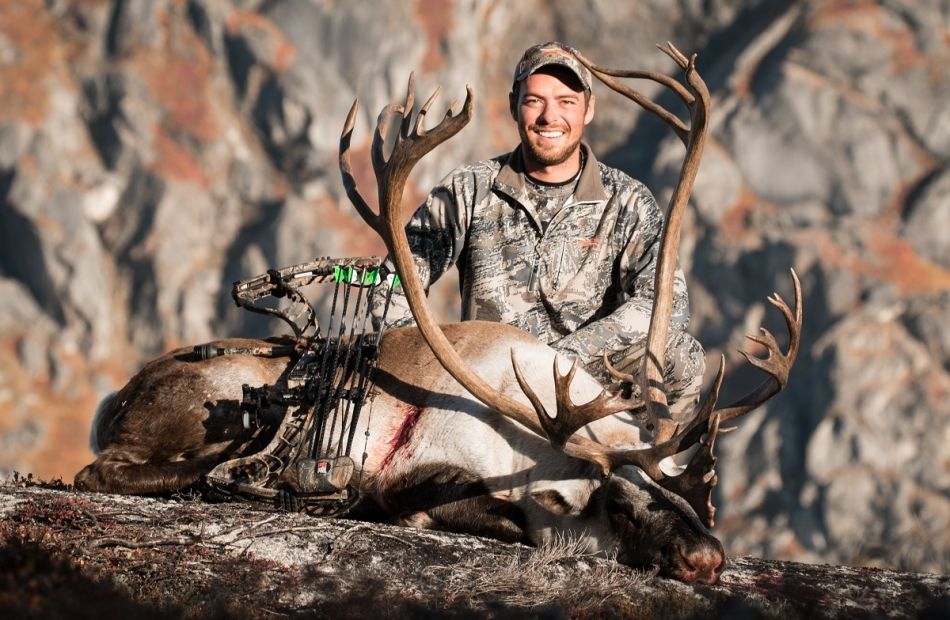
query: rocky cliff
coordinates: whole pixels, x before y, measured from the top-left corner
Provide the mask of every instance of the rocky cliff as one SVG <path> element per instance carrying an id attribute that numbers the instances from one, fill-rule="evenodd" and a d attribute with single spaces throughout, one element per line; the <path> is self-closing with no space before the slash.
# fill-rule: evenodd
<path id="1" fill-rule="evenodd" d="M 714 99 L 712 131 L 684 231 L 681 260 L 689 279 L 695 332 L 711 356 L 727 355 L 727 397 L 756 380 L 735 351 L 761 321 L 780 333 L 764 299 L 774 288 L 789 297 L 788 267 L 802 275 L 807 310 L 802 351 L 788 390 L 720 442 L 720 535 L 731 552 L 773 558 L 950 572 L 950 309 L 950 77 L 950 10 L 944 0 L 588 2 L 393 1 L 368 3 L 226 0 L 17 0 L 0 4 L 0 468 L 68 478 L 91 458 L 86 438 L 97 400 L 123 384 L 144 360 L 176 345 L 230 335 L 261 335 L 281 328 L 235 309 L 228 295 L 232 281 L 317 256 L 378 255 L 383 247 L 356 217 L 342 190 L 335 163 L 339 131 L 354 96 L 362 100 L 353 153 L 364 194 L 373 194 L 368 162 L 369 131 L 381 106 L 402 96 L 409 72 L 415 69 L 422 93 L 441 84 L 446 102 L 474 86 L 477 112 L 470 127 L 419 165 L 408 190 L 407 209 L 457 163 L 506 151 L 517 139 L 506 109 L 511 69 L 525 46 L 554 38 L 572 43 L 600 64 L 674 72 L 653 44 L 668 40 L 695 52 Z M 597 116 L 588 137 L 602 159 L 645 181 L 664 202 L 678 171 L 683 149 L 667 130 L 606 89 L 598 88 Z M 444 317 L 453 317 L 454 283 L 446 281 L 434 292 Z M 648 84 L 642 87 L 671 106 L 674 101 Z"/>

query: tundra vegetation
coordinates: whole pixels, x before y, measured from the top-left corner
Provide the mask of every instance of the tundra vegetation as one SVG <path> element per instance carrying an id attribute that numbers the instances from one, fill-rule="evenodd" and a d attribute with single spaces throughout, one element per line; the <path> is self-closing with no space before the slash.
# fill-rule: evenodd
<path id="1" fill-rule="evenodd" d="M 340 519 L 314 519 L 303 514 L 266 512 L 247 504 L 209 504 L 194 496 L 180 495 L 173 501 L 109 494 L 77 494 L 62 483 L 16 478 L 0 484 L 0 616 L 7 618 L 272 618 L 537 617 L 714 618 L 944 618 L 950 610 L 950 577 L 871 569 L 811 565 L 746 558 L 730 558 L 730 566 L 717 585 L 685 584 L 582 553 L 576 542 L 564 539 L 534 548 L 464 535 Z"/>

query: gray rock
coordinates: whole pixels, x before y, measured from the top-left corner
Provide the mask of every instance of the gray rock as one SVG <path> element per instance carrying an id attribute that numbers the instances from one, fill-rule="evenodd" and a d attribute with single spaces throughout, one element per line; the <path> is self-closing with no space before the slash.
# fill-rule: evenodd
<path id="1" fill-rule="evenodd" d="M 338 519 L 319 519 L 297 514 L 262 512 L 237 504 L 210 505 L 194 501 L 166 501 L 45 489 L 20 479 L 0 488 L 0 526 L 17 525 L 3 530 L 3 550 L 12 555 L 7 562 L 20 578 L 0 585 L 0 597 L 17 616 L 23 599 L 34 601 L 33 612 L 53 605 L 59 612 L 81 605 L 86 614 L 99 608 L 126 616 L 159 604 L 165 613 L 179 614 L 184 610 L 219 617 L 268 617 L 277 614 L 345 617 L 443 615 L 509 617 L 572 617 L 576 615 L 635 618 L 752 617 L 760 618 L 937 617 L 950 611 L 950 578 L 944 576 L 732 557 L 717 586 L 687 585 L 623 566 L 607 559 L 572 554 L 571 541 L 534 549 L 469 536 Z"/>
<path id="2" fill-rule="evenodd" d="M 925 180 L 922 187 L 917 189 L 916 195 L 907 207 L 906 223 L 902 232 L 908 239 L 914 249 L 925 259 L 946 269 L 950 269 L 950 245 L 946 238 L 946 232 L 950 227 L 950 168 L 944 168 Z"/>

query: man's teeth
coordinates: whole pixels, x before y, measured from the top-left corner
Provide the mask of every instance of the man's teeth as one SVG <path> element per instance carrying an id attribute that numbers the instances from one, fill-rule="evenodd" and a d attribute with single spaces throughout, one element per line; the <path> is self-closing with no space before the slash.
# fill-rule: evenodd
<path id="1" fill-rule="evenodd" d="M 560 137 L 564 133 L 561 131 L 539 131 L 540 135 L 547 138 L 553 138 Z"/>

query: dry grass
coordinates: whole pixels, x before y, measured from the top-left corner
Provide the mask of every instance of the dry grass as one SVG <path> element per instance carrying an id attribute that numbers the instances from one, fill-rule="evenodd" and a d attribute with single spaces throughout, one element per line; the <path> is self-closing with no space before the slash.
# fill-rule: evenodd
<path id="1" fill-rule="evenodd" d="M 558 537 L 554 541 L 542 545 L 523 556 L 508 558 L 500 565 L 486 566 L 485 558 L 474 559 L 459 565 L 448 567 L 432 567 L 430 571 L 442 573 L 440 577 L 445 581 L 448 598 L 474 603 L 491 600 L 515 607 L 535 607 L 556 604 L 560 607 L 601 605 L 613 595 L 630 589 L 653 578 L 655 574 L 636 571 L 609 560 L 593 556 L 587 552 L 581 540 L 569 537 Z M 577 562 L 579 558 L 591 560 L 579 573 Z"/>

